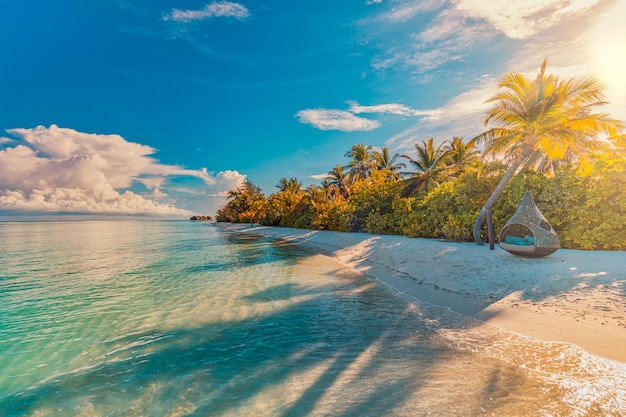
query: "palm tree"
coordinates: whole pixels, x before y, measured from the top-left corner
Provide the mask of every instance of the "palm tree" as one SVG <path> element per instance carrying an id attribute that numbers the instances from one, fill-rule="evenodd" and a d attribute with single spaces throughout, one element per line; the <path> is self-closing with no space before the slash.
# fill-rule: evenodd
<path id="1" fill-rule="evenodd" d="M 503 177 L 481 210 L 476 220 L 473 233 L 476 242 L 481 245 L 480 231 L 486 215 L 512 178 L 519 170 L 528 168 L 548 172 L 561 162 L 575 162 L 578 166 L 578 172 L 584 175 L 590 172 L 591 166 L 584 156 L 593 152 L 605 149 L 610 143 L 597 137 L 599 133 L 604 132 L 611 138 L 617 137 L 620 129 L 624 127 L 622 122 L 612 119 L 605 113 L 592 113 L 594 107 L 605 104 L 603 90 L 605 85 L 591 77 L 579 77 L 562 80 L 554 75 L 545 73 L 547 61 L 545 59 L 537 76 L 534 81 L 518 73 L 506 73 L 499 84 L 500 91 L 486 102 L 494 103 L 484 123 L 494 122 L 495 126 L 473 139 L 485 145 L 485 155 L 502 156 L 509 166 Z"/>
<path id="2" fill-rule="evenodd" d="M 389 148 L 385 146 L 378 150 L 374 150 L 372 155 L 374 160 L 376 164 L 376 169 L 383 171 L 387 173 L 387 178 L 396 180 L 400 178 L 400 170 L 406 167 L 406 164 L 402 163 L 396 163 L 397 158 L 401 155 L 397 154 L 390 158 Z"/>
<path id="3" fill-rule="evenodd" d="M 428 191 L 439 186 L 439 181 L 442 175 L 446 172 L 447 168 L 446 162 L 450 154 L 443 144 L 435 148 L 434 143 L 434 138 L 431 138 L 427 141 L 422 141 L 422 144 L 415 144 L 417 155 L 417 159 L 407 155 L 399 156 L 408 160 L 409 165 L 416 170 L 409 172 L 403 172 L 402 175 L 409 176 L 407 180 L 409 192 L 409 195 L 413 195 L 420 191 Z"/>
<path id="4" fill-rule="evenodd" d="M 250 180 L 246 179 L 243 184 L 236 188 L 230 189 L 227 192 L 227 196 L 228 200 L 232 200 L 237 198 L 243 196 L 247 195 L 255 197 L 262 195 L 262 189 L 258 186 L 254 185 Z"/>
<path id="5" fill-rule="evenodd" d="M 346 152 L 345 156 L 352 159 L 345 168 L 349 169 L 350 178 L 353 183 L 367 178 L 374 169 L 376 165 L 373 157 L 372 146 L 366 146 L 362 144 L 353 145 L 350 151 Z"/>
<path id="6" fill-rule="evenodd" d="M 480 152 L 477 146 L 477 140 L 471 140 L 465 143 L 462 138 L 457 137 L 453 137 L 453 139 L 445 142 L 445 146 L 450 154 L 447 160 L 449 166 L 456 171 L 456 175 L 460 174 L 466 170 L 467 168 L 478 164 L 480 157 Z"/>
<path id="7" fill-rule="evenodd" d="M 287 210 L 295 210 L 297 206 L 301 201 L 303 197 L 302 184 L 295 178 L 285 179 L 287 178 L 282 178 L 276 186 L 280 190 L 278 194 L 275 198 L 278 201 L 282 201 L 282 202 Z"/>
<path id="8" fill-rule="evenodd" d="M 324 203 L 328 201 L 327 194 L 327 190 L 322 186 L 318 186 L 314 184 L 310 184 L 305 190 L 305 197 L 306 201 L 311 207 L 316 208 L 323 206 Z"/>
<path id="9" fill-rule="evenodd" d="M 340 196 L 344 198 L 348 198 L 350 194 L 350 178 L 349 173 L 344 171 L 344 167 L 340 165 L 337 165 L 329 172 L 325 180 L 325 182 L 328 191 L 329 197 L 333 198 L 337 196 Z"/>
<path id="10" fill-rule="evenodd" d="M 246 179 L 243 184 L 236 188 L 228 190 L 227 194 L 228 202 L 222 209 L 218 210 L 216 218 L 217 221 L 237 222 L 244 221 L 252 223 L 255 222 L 265 214 L 266 199 L 262 192 L 261 188 L 255 185 L 250 180 Z"/>
<path id="11" fill-rule="evenodd" d="M 297 192 L 301 191 L 303 184 L 294 178 L 287 179 L 283 177 L 276 186 L 282 192 L 288 192 L 292 194 L 296 194 Z"/>

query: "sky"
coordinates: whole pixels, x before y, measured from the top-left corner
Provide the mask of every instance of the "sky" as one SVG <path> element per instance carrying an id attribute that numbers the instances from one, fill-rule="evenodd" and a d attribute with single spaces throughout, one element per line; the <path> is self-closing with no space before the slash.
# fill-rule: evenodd
<path id="1" fill-rule="evenodd" d="M 468 140 L 486 130 L 484 122 L 489 107 L 484 101 L 497 92 L 497 82 L 505 72 L 521 72 L 533 78 L 546 58 L 549 72 L 564 77 L 591 75 L 606 83 L 607 104 L 601 110 L 626 121 L 626 24 L 626 0 L 325 0 L 309 1 L 275 0 L 210 1 L 180 0 L 55 0 L 0 0 L 0 220 L 60 216 L 158 216 L 182 219 L 194 214 L 213 214 L 226 202 L 226 192 L 248 179 L 271 195 L 280 179 L 295 177 L 305 185 L 318 183 L 337 164 L 347 165 L 345 154 L 355 143 L 389 148 L 392 154 L 415 152 L 414 144 L 434 136 L 436 144 L 457 136 Z"/>

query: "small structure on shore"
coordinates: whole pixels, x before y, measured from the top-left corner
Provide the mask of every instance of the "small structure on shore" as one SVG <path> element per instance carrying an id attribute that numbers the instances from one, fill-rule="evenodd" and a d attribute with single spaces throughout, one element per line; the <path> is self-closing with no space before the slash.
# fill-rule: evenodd
<path id="1" fill-rule="evenodd" d="M 195 215 L 190 218 L 191 221 L 210 221 L 214 219 L 210 216 L 206 215 L 205 216 L 199 215 Z"/>
<path id="2" fill-rule="evenodd" d="M 500 233 L 499 238 L 499 243 L 500 247 L 508 252 L 519 256 L 528 257 L 541 257 L 549 255 L 553 253 L 560 248 L 560 242 L 558 236 L 552 227 L 538 209 L 530 192 L 526 190 L 516 211 L 506 224 Z"/>

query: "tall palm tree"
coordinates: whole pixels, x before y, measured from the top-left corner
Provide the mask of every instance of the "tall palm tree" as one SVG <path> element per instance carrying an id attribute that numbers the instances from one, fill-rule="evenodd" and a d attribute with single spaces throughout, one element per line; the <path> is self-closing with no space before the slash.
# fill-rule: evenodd
<path id="1" fill-rule="evenodd" d="M 406 167 L 406 164 L 396 162 L 400 155 L 396 153 L 393 157 L 390 157 L 389 149 L 385 146 L 378 150 L 373 150 L 373 159 L 376 163 L 375 167 L 379 170 L 387 173 L 387 178 L 396 180 L 401 178 L 400 170 Z"/>
<path id="2" fill-rule="evenodd" d="M 303 184 L 294 178 L 287 179 L 283 177 L 276 186 L 282 192 L 288 192 L 294 194 L 301 191 Z"/>
<path id="3" fill-rule="evenodd" d="M 417 152 L 417 159 L 405 154 L 400 156 L 408 161 L 409 166 L 415 171 L 402 172 L 402 175 L 408 176 L 407 180 L 409 194 L 413 195 L 420 191 L 428 191 L 439 186 L 439 182 L 442 176 L 447 170 L 446 162 L 450 154 L 442 142 L 437 148 L 434 145 L 434 138 L 431 138 L 427 141 L 422 141 L 422 144 L 415 144 L 415 148 Z"/>
<path id="4" fill-rule="evenodd" d="M 512 178 L 519 170 L 529 168 L 548 172 L 561 162 L 576 162 L 579 174 L 587 174 L 592 167 L 584 156 L 608 147 L 608 142 L 597 137 L 599 133 L 605 133 L 610 138 L 617 137 L 620 129 L 624 127 L 622 122 L 612 119 L 605 113 L 593 113 L 595 107 L 605 104 L 603 90 L 606 85 L 591 77 L 579 77 L 563 80 L 554 75 L 545 73 L 547 61 L 544 61 L 534 81 L 518 73 L 506 73 L 499 84 L 500 91 L 487 101 L 493 104 L 484 124 L 492 122 L 495 126 L 473 139 L 485 145 L 484 155 L 502 156 L 509 166 L 503 177 L 481 210 L 476 220 L 473 233 L 476 242 L 481 245 L 480 231 L 486 215 Z"/>
<path id="5" fill-rule="evenodd" d="M 347 199 L 350 195 L 350 177 L 348 172 L 344 171 L 344 167 L 340 165 L 337 165 L 329 172 L 325 180 L 325 184 L 326 184 L 329 195 L 329 197 L 333 198 L 339 196 Z"/>
<path id="6" fill-rule="evenodd" d="M 362 144 L 353 145 L 350 151 L 346 152 L 345 156 L 353 159 L 346 166 L 349 171 L 350 179 L 354 182 L 362 180 L 368 177 L 375 168 L 376 164 L 373 157 L 372 146 L 366 146 Z"/>
<path id="7" fill-rule="evenodd" d="M 457 175 L 465 171 L 469 167 L 478 164 L 480 157 L 480 152 L 477 146 L 477 140 L 471 140 L 465 143 L 462 138 L 456 137 L 449 141 L 446 141 L 444 146 L 448 150 L 450 154 L 447 160 L 448 165 L 455 171 Z"/>

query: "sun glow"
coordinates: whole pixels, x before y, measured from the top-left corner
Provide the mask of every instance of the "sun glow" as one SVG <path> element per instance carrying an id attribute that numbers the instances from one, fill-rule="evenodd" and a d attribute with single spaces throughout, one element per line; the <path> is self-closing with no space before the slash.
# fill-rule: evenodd
<path id="1" fill-rule="evenodd" d="M 614 7 L 606 13 L 598 23 L 594 40 L 590 46 L 591 54 L 598 77 L 607 84 L 607 97 L 612 104 L 616 105 L 626 112 L 626 78 L 624 75 L 626 64 L 626 26 L 623 21 L 623 17 L 626 16 L 626 0 L 620 0 Z"/>

